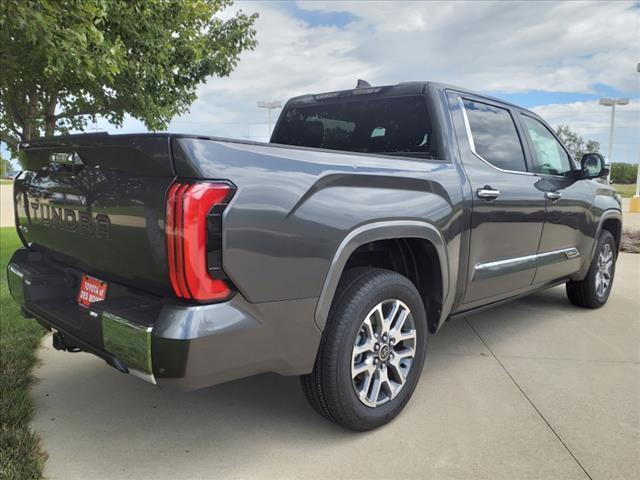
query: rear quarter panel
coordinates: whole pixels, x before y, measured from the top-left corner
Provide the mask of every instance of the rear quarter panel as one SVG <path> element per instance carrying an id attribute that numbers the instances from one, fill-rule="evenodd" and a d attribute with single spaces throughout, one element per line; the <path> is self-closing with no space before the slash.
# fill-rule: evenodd
<path id="1" fill-rule="evenodd" d="M 237 191 L 224 215 L 224 269 L 239 290 L 251 303 L 315 297 L 319 296 L 332 260 L 341 242 L 353 230 L 369 223 L 391 220 L 413 220 L 426 221 L 437 229 L 448 246 L 453 246 L 457 256 L 462 223 L 461 175 L 452 163 L 446 162 L 355 154 L 261 144 L 247 144 L 191 138 L 174 139 L 173 150 L 177 176 L 229 180 L 237 186 Z"/>

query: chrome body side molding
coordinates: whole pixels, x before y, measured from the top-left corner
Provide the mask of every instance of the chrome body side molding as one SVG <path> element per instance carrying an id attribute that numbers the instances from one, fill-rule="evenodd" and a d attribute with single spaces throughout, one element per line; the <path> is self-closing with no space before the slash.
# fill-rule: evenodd
<path id="1" fill-rule="evenodd" d="M 474 270 L 473 281 L 486 279 L 499 276 L 526 270 L 540 266 L 546 265 L 579 257 L 580 254 L 577 248 L 572 247 L 538 254 L 500 260 L 477 264 Z"/>

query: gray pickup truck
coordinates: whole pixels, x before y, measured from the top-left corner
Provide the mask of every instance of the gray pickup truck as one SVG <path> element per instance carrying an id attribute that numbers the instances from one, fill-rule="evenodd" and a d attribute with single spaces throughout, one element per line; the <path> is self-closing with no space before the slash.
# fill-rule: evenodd
<path id="1" fill-rule="evenodd" d="M 269 144 L 178 134 L 60 136 L 20 145 L 24 170 L 14 184 L 16 227 L 25 247 L 16 252 L 7 267 L 10 290 L 25 317 L 34 318 L 52 333 L 56 350 L 91 352 L 122 372 L 135 374 L 163 388 L 196 389 L 263 372 L 300 376 L 304 392 L 316 412 L 349 429 L 368 430 L 388 422 L 402 410 L 417 385 L 426 356 L 428 335 L 436 333 L 444 322 L 565 282 L 569 301 L 581 307 L 598 308 L 606 302 L 611 289 L 622 226 L 620 200 L 611 188 L 593 180 L 608 173 L 602 155 L 586 154 L 577 165 L 552 130 L 537 114 L 499 100 L 448 85 L 421 82 L 300 96 L 287 101 Z"/>

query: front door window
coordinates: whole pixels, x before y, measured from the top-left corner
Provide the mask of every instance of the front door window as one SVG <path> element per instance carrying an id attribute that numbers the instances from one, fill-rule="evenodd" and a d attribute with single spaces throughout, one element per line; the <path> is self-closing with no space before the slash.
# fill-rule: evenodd
<path id="1" fill-rule="evenodd" d="M 560 143 L 544 124 L 537 120 L 527 115 L 522 116 L 525 128 L 531 140 L 535 155 L 533 169 L 536 173 L 552 175 L 563 175 L 572 170 L 570 157 Z"/>

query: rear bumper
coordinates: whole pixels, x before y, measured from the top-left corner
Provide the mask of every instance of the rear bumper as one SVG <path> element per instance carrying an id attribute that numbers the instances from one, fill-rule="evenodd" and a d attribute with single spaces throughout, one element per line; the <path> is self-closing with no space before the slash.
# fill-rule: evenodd
<path id="1" fill-rule="evenodd" d="M 207 305 L 187 305 L 136 292 L 119 285 L 110 284 L 107 300 L 93 304 L 89 310 L 79 306 L 75 302 L 81 272 L 50 262 L 39 253 L 21 249 L 15 253 L 7 269 L 10 292 L 26 317 L 34 318 L 47 329 L 57 332 L 70 345 L 98 356 L 120 371 L 133 374 L 162 387 L 192 390 L 264 372 L 274 372 L 286 375 L 306 374 L 312 370 L 321 334 L 312 320 L 318 298 L 251 304 L 238 294 L 229 302 Z"/>

